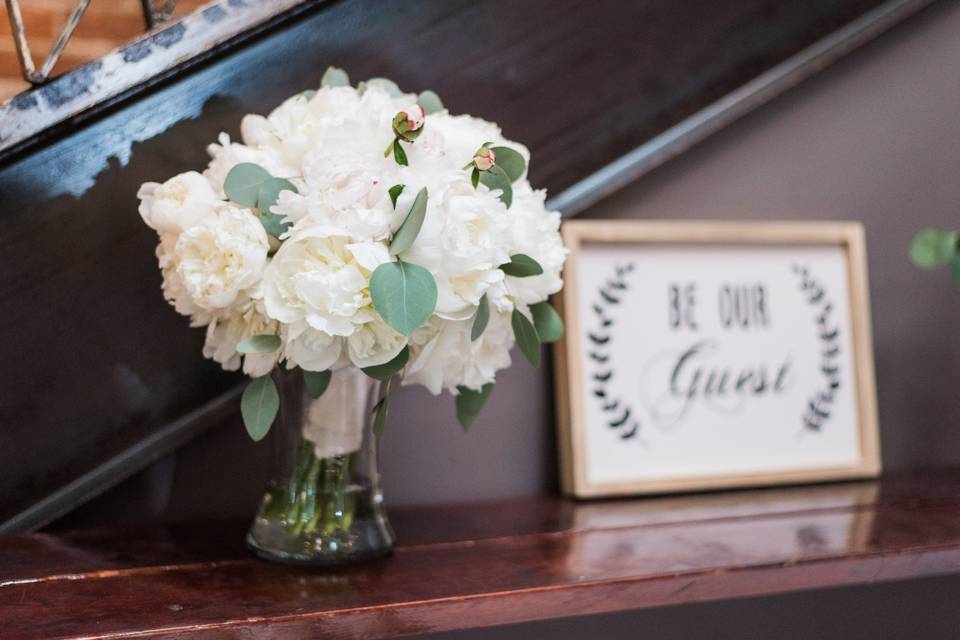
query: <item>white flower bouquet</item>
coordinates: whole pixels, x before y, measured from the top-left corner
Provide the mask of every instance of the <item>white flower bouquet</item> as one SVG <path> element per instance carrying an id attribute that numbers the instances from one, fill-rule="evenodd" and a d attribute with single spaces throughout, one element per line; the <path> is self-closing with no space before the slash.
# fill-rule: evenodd
<path id="1" fill-rule="evenodd" d="M 268 116 L 246 115 L 241 123 L 242 144 L 223 134 L 208 148 L 213 160 L 202 173 L 190 171 L 160 183 L 144 183 L 139 192 L 141 218 L 160 235 L 157 251 L 165 298 L 195 326 L 207 327 L 203 353 L 229 370 L 241 369 L 252 378 L 240 403 L 247 431 L 257 441 L 267 433 L 277 414 L 280 398 L 270 373 L 276 367 L 302 370 L 311 396 L 321 395 L 335 370 L 350 366 L 384 382 L 374 424 L 383 429 L 391 390 L 397 382 L 422 385 L 435 395 L 446 389 L 457 397 L 457 416 L 466 429 L 491 393 L 497 371 L 510 365 L 514 342 L 530 362 L 539 367 L 541 343 L 558 339 L 564 327 L 546 299 L 562 287 L 560 275 L 566 253 L 559 234 L 560 215 L 544 209 L 545 192 L 532 189 L 525 175 L 530 153 L 523 145 L 505 139 L 496 125 L 467 115 L 450 115 L 434 93 L 404 94 L 391 81 L 376 79 L 351 87 L 344 71 L 330 68 L 319 90 L 292 96 Z"/>

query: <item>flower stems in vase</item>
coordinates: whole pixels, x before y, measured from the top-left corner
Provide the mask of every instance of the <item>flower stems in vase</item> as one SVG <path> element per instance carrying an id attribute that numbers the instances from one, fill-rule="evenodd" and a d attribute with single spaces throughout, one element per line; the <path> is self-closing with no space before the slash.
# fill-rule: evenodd
<path id="1" fill-rule="evenodd" d="M 304 441 L 299 444 L 296 463 L 288 483 L 276 486 L 270 491 L 268 511 L 292 536 L 309 536 L 320 534 L 328 536 L 349 531 L 354 517 L 356 499 L 351 490 L 351 472 L 356 454 L 319 458 L 315 455 L 311 443 Z"/>

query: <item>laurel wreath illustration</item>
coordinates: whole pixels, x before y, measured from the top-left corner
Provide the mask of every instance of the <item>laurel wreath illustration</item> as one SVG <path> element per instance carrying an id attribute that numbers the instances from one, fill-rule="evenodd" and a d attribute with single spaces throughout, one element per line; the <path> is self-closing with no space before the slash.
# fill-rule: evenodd
<path id="1" fill-rule="evenodd" d="M 621 438 L 625 440 L 635 438 L 640 431 L 641 425 L 631 406 L 620 397 L 613 397 L 610 392 L 610 383 L 614 376 L 614 370 L 610 361 L 611 329 L 614 323 L 614 317 L 610 312 L 619 304 L 628 287 L 625 277 L 635 269 L 633 262 L 623 265 L 615 266 L 615 277 L 606 281 L 599 289 L 597 301 L 592 306 L 597 322 L 595 329 L 587 333 L 591 346 L 588 354 L 594 365 L 591 375 L 593 395 L 598 399 L 608 427 L 618 431 Z"/>
<path id="2" fill-rule="evenodd" d="M 804 428 L 815 432 L 820 431 L 824 424 L 830 419 L 837 392 L 841 385 L 839 358 L 841 351 L 839 336 L 839 329 L 832 317 L 833 305 L 824 287 L 820 281 L 812 277 L 808 268 L 801 265 L 793 265 L 793 270 L 800 278 L 800 289 L 807 303 L 814 308 L 820 347 L 820 371 L 823 377 L 823 385 L 808 401 L 802 417 Z"/>
<path id="3" fill-rule="evenodd" d="M 588 356 L 593 364 L 591 371 L 592 393 L 599 403 L 608 427 L 619 432 L 620 438 L 627 440 L 635 438 L 641 433 L 641 423 L 631 405 L 611 392 L 611 382 L 616 374 L 611 361 L 612 331 L 615 321 L 615 309 L 628 289 L 626 277 L 635 270 L 635 263 L 614 266 L 615 276 L 607 280 L 598 290 L 598 296 L 592 307 L 597 322 L 587 335 L 590 345 Z M 824 382 L 808 401 L 801 418 L 804 429 L 818 433 L 831 417 L 836 394 L 841 385 L 839 357 L 841 352 L 839 328 L 833 318 L 834 307 L 822 283 L 811 275 L 808 267 L 794 264 L 791 269 L 800 278 L 799 287 L 806 303 L 814 308 L 820 349 L 819 369 Z"/>

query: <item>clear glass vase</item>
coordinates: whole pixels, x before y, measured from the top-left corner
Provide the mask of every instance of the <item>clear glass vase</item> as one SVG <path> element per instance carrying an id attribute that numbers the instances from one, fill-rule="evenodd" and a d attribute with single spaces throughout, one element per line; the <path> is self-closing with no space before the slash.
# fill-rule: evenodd
<path id="1" fill-rule="evenodd" d="M 380 384 L 353 367 L 335 371 L 325 392 L 318 400 L 308 397 L 300 370 L 276 374 L 281 400 L 279 421 L 270 437 L 273 441 L 275 470 L 247 538 L 250 549 L 264 559 L 285 563 L 325 566 L 341 565 L 386 556 L 392 551 L 394 536 L 384 509 L 379 478 L 376 439 L 372 430 L 373 408 L 379 397 Z"/>

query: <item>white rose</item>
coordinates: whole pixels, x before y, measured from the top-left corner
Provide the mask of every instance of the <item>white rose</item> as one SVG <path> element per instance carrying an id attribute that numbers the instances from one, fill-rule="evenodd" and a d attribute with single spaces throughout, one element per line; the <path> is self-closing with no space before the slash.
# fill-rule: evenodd
<path id="1" fill-rule="evenodd" d="M 183 230 L 200 222 L 212 214 L 214 207 L 221 201 L 206 178 L 194 171 L 178 174 L 161 184 L 152 182 L 144 183 L 138 191 L 137 196 L 140 200 L 139 212 L 145 223 L 163 237 L 172 237 L 173 243 Z"/>
<path id="2" fill-rule="evenodd" d="M 221 204 L 210 218 L 185 230 L 176 242 L 173 258 L 182 285 L 197 306 L 209 310 L 221 309 L 232 305 L 244 290 L 254 287 L 260 282 L 267 260 L 269 244 L 266 232 L 256 216 L 249 210 Z"/>
<path id="3" fill-rule="evenodd" d="M 257 354 L 241 354 L 235 349 L 242 340 L 255 335 L 282 335 L 283 327 L 265 315 L 259 302 L 251 300 L 246 303 L 214 318 L 207 327 L 205 343 L 203 349 L 203 355 L 221 364 L 225 370 L 237 370 L 243 357 L 243 372 L 252 377 L 260 377 L 270 372 L 282 355 L 282 350 L 273 353 Z"/>
<path id="4" fill-rule="evenodd" d="M 431 190 L 424 224 L 413 246 L 404 253 L 403 258 L 429 269 L 436 279 L 438 290 L 437 315 L 446 318 L 459 319 L 471 316 L 480 299 L 490 286 L 502 281 L 504 277 L 498 266 L 509 261 L 508 244 L 512 215 L 495 195 L 485 191 L 474 190 L 461 171 L 448 174 L 449 181 L 437 193 Z"/>
<path id="5" fill-rule="evenodd" d="M 264 276 L 264 300 L 267 313 L 273 318 L 288 324 L 304 322 L 313 328 L 335 336 L 349 336 L 361 325 L 374 318 L 369 289 L 369 279 L 372 272 L 378 265 L 391 260 L 386 245 L 382 243 L 354 243 L 337 229 L 316 224 L 309 218 L 298 223 L 271 261 Z"/>
<path id="6" fill-rule="evenodd" d="M 471 340 L 472 319 L 451 321 L 434 317 L 427 324 L 416 331 L 411 338 L 412 356 L 404 375 L 403 384 L 423 384 L 432 394 L 437 395 L 444 389 L 457 394 L 457 387 L 462 386 L 476 390 L 488 383 L 493 382 L 497 371 L 510 365 L 511 361 L 510 353 L 514 340 L 509 314 L 491 312 L 490 319 L 482 335 L 475 341 Z"/>

